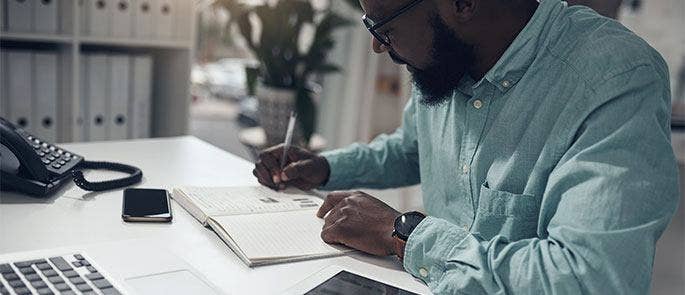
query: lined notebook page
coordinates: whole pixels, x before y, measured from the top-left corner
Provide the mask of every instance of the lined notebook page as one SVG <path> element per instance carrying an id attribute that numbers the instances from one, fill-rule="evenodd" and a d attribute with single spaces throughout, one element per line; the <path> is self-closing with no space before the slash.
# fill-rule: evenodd
<path id="1" fill-rule="evenodd" d="M 324 221 L 315 216 L 316 210 L 281 212 L 264 214 L 221 216 L 212 218 L 228 233 L 249 260 L 260 259 L 335 254 L 342 254 L 351 250 L 347 248 L 332 246 L 323 242 L 320 236 Z"/>
<path id="2" fill-rule="evenodd" d="M 205 214 L 210 216 L 274 212 L 300 210 L 309 210 L 318 208 L 324 202 L 318 197 L 301 193 L 292 193 L 276 192 L 268 188 L 260 186 L 250 186 L 246 187 L 185 187 L 180 189 L 188 199 L 201 209 Z"/>

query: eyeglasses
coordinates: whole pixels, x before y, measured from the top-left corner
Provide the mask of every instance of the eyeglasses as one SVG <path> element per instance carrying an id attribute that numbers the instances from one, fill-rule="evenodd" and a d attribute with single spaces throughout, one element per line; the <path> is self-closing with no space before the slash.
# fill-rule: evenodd
<path id="1" fill-rule="evenodd" d="M 362 21 L 366 27 L 372 35 L 376 39 L 382 44 L 389 47 L 391 46 L 390 39 L 388 35 L 384 33 L 382 34 L 376 31 L 377 29 L 388 23 L 406 12 L 424 0 L 415 0 L 402 7 L 397 11 L 391 15 L 377 22 L 371 20 L 365 13 L 362 17 Z"/>

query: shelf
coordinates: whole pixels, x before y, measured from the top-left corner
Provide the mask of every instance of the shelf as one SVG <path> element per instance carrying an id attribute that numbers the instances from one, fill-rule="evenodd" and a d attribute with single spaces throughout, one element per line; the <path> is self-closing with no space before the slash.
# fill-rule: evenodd
<path id="1" fill-rule="evenodd" d="M 190 49 L 192 46 L 189 41 L 185 41 L 171 40 L 167 41 L 163 40 L 147 40 L 125 39 L 110 39 L 99 37 L 80 37 L 78 42 L 82 45 L 108 46 L 127 47 L 150 48 L 175 49 Z"/>
<path id="2" fill-rule="evenodd" d="M 5 41 L 13 41 L 32 42 L 55 43 L 66 44 L 70 44 L 74 42 L 74 36 L 70 35 L 53 35 L 47 34 L 25 33 L 1 32 L 0 35 L 0 40 Z"/>

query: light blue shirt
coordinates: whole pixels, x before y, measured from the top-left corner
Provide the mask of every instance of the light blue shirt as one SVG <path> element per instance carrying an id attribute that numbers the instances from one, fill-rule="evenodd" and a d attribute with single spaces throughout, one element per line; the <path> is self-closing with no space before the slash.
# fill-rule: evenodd
<path id="1" fill-rule="evenodd" d="M 414 93 L 404 112 L 402 125 L 394 134 L 378 136 L 371 144 L 357 144 L 324 154 L 331 166 L 330 180 L 322 189 L 385 188 L 421 184 L 424 206 L 428 217 L 413 231 L 406 244 L 404 266 L 407 271 L 422 280 L 436 293 L 499 294 L 517 293 L 528 294 L 645 294 L 649 292 L 656 242 L 673 216 L 679 199 L 676 161 L 670 143 L 670 93 L 667 67 L 659 54 L 644 41 L 618 23 L 581 6 L 568 7 L 558 0 L 543 0 L 531 20 L 492 69 L 478 82 L 466 77 L 446 104 L 434 108 L 418 104 L 420 93 Z"/>

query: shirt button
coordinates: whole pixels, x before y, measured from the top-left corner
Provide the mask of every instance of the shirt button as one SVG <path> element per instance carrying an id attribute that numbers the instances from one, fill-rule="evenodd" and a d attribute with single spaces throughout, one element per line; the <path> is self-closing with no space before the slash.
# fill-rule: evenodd
<path id="1" fill-rule="evenodd" d="M 421 267 L 419 270 L 419 275 L 424 278 L 426 278 L 428 275 L 428 270 L 425 268 Z"/>
<path id="2" fill-rule="evenodd" d="M 470 169 L 470 168 L 468 164 L 464 164 L 462 167 L 462 172 L 465 174 L 469 173 Z"/>
<path id="3" fill-rule="evenodd" d="M 511 85 L 510 81 L 506 80 L 505 80 L 501 82 L 501 85 L 506 88 L 509 88 Z"/>
<path id="4" fill-rule="evenodd" d="M 480 100 L 475 100 L 473 103 L 473 105 L 476 109 L 480 109 L 483 105 L 482 101 Z"/>
<path id="5" fill-rule="evenodd" d="M 463 225 L 463 227 L 467 232 L 469 230 L 469 226 L 467 225 Z"/>

